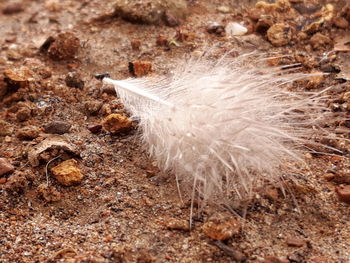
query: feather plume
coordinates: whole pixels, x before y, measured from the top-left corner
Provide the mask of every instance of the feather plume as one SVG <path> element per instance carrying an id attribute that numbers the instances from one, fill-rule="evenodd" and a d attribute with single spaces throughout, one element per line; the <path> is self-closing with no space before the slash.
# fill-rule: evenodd
<path id="1" fill-rule="evenodd" d="M 316 126 L 328 115 L 323 103 L 325 99 L 324 92 L 316 93 L 301 93 L 289 91 L 282 86 L 310 75 L 299 73 L 283 73 L 282 68 L 266 68 L 263 73 L 259 65 L 263 59 L 253 58 L 250 54 L 234 58 L 222 58 L 218 60 L 211 60 L 207 58 L 193 59 L 179 65 L 170 76 L 160 77 L 133 78 L 122 80 L 114 80 L 108 77 L 103 79 L 104 83 L 114 85 L 117 93 L 134 118 L 138 118 L 143 141 L 161 169 L 174 173 L 180 185 L 191 190 L 192 198 L 197 195 L 204 203 L 233 198 L 245 198 L 252 194 L 254 188 L 268 181 L 278 180 L 290 167 L 289 162 L 302 161 L 301 146 L 307 144 L 317 144 L 310 141 Z"/>

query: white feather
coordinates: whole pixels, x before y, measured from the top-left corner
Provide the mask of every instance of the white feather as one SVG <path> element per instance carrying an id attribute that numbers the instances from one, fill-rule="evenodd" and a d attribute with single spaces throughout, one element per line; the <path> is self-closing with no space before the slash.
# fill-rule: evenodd
<path id="1" fill-rule="evenodd" d="M 105 77 L 104 82 L 115 86 L 117 92 L 127 109 L 139 120 L 143 141 L 148 147 L 150 153 L 157 161 L 161 169 L 174 173 L 182 186 L 192 189 L 193 196 L 197 193 L 203 201 L 215 201 L 233 197 L 242 198 L 251 194 L 253 189 L 264 182 L 278 179 L 287 168 L 287 163 L 302 159 L 300 152 L 300 145 L 305 143 L 312 133 L 311 126 L 317 126 L 321 118 L 327 115 L 322 103 L 325 97 L 321 94 L 304 94 L 288 91 L 281 86 L 305 77 L 303 73 L 281 74 L 280 69 L 265 69 L 263 73 L 257 64 L 259 60 L 247 63 L 251 56 L 242 56 L 231 59 L 222 58 L 218 62 L 207 59 L 191 60 L 178 66 L 172 76 L 162 77 L 135 78 L 117 81 Z"/>

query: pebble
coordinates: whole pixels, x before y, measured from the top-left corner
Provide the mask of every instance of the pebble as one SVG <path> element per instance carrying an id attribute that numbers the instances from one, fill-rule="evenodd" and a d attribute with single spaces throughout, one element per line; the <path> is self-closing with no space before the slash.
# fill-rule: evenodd
<path id="1" fill-rule="evenodd" d="M 347 203 L 349 203 L 350 205 L 350 185 L 346 185 L 344 186 L 340 186 L 335 189 L 336 192 L 340 201 Z"/>
<path id="2" fill-rule="evenodd" d="M 24 173 L 22 172 L 16 172 L 8 178 L 6 183 L 5 185 L 5 189 L 8 193 L 13 194 L 18 194 L 23 193 L 26 188 L 28 185 L 28 181 L 26 178 Z"/>
<path id="3" fill-rule="evenodd" d="M 204 234 L 211 238 L 215 240 L 226 240 L 232 237 L 233 235 L 238 234 L 241 228 L 241 222 L 234 217 L 228 214 L 221 214 L 217 213 L 219 214 L 214 214 L 203 226 L 203 230 Z"/>
<path id="4" fill-rule="evenodd" d="M 3 8 L 2 13 L 5 15 L 10 15 L 19 13 L 23 11 L 24 9 L 24 8 L 21 2 L 14 2 L 16 3 L 11 3 L 7 5 Z"/>
<path id="5" fill-rule="evenodd" d="M 231 12 L 231 9 L 227 6 L 221 5 L 223 6 L 219 6 L 217 9 L 217 11 L 221 13 L 226 14 Z"/>
<path id="6" fill-rule="evenodd" d="M 333 24 L 338 27 L 344 29 L 348 28 L 349 26 L 349 22 L 343 17 L 338 16 L 333 19 Z"/>
<path id="7" fill-rule="evenodd" d="M 12 135 L 12 134 L 14 130 L 13 126 L 9 123 L 3 120 L 0 120 L 0 136 L 5 136 Z"/>
<path id="8" fill-rule="evenodd" d="M 236 22 L 231 22 L 227 24 L 225 28 L 225 31 L 228 36 L 238 36 L 245 35 L 248 31 L 248 29 L 242 25 Z"/>
<path id="9" fill-rule="evenodd" d="M 139 1 L 117 0 L 115 6 L 114 15 L 119 16 L 125 20 L 135 23 L 146 24 L 153 24 L 158 25 L 163 23 L 169 26 L 175 26 L 179 25 L 182 20 L 184 20 L 187 14 L 187 2 L 184 0 L 169 0 L 165 1 L 161 0 L 147 0 Z"/>
<path id="10" fill-rule="evenodd" d="M 48 202 L 56 202 L 61 200 L 61 193 L 57 191 L 57 189 L 52 186 L 48 186 L 47 184 L 40 184 L 37 189 L 37 192 L 39 196 Z"/>
<path id="11" fill-rule="evenodd" d="M 33 76 L 30 70 L 26 68 L 19 68 L 17 69 L 5 69 L 3 73 L 4 75 L 4 80 L 10 88 L 14 90 L 28 86 L 30 79 L 31 81 Z"/>
<path id="12" fill-rule="evenodd" d="M 26 140 L 30 140 L 34 139 L 38 137 L 41 131 L 42 130 L 35 126 L 27 126 L 17 131 L 16 135 L 19 139 Z"/>
<path id="13" fill-rule="evenodd" d="M 64 161 L 58 165 L 52 168 L 51 169 L 52 172 L 54 176 L 59 183 L 63 185 L 68 186 L 74 185 L 80 183 L 84 176 L 81 172 L 79 167 L 78 166 L 78 162 L 74 159 L 71 159 Z"/>
<path id="14" fill-rule="evenodd" d="M 164 221 L 164 223 L 167 229 L 174 230 L 190 231 L 189 221 L 188 220 L 184 220 L 172 218 L 166 218 Z"/>
<path id="15" fill-rule="evenodd" d="M 57 35 L 57 37 L 53 38 L 49 38 L 50 40 L 46 40 L 40 50 L 44 50 L 45 42 L 48 47 L 48 53 L 51 58 L 55 60 L 64 60 L 71 59 L 75 58 L 80 46 L 80 41 L 78 37 L 74 34 L 70 32 L 65 32 L 67 33 L 62 33 Z"/>
<path id="16" fill-rule="evenodd" d="M 132 127 L 132 122 L 128 117 L 118 114 L 114 113 L 109 115 L 103 120 L 102 125 L 105 130 L 113 134 L 117 134 L 123 132 L 129 131 Z"/>
<path id="17" fill-rule="evenodd" d="M 82 79 L 81 75 L 77 72 L 70 72 L 66 75 L 65 82 L 68 87 L 70 87 L 79 89 L 83 89 L 85 84 L 85 83 Z"/>
<path id="18" fill-rule="evenodd" d="M 100 132 L 102 128 L 102 125 L 98 124 L 90 124 L 88 127 L 89 131 L 95 134 L 96 133 Z"/>
<path id="19" fill-rule="evenodd" d="M 169 43 L 169 40 L 163 36 L 161 35 L 157 37 L 156 44 L 159 46 L 163 46 L 167 47 Z"/>
<path id="20" fill-rule="evenodd" d="M 152 65 L 150 62 L 144 61 L 135 61 L 133 62 L 129 62 L 129 66 L 128 67 L 131 74 L 137 77 L 141 77 L 146 75 L 150 73 L 152 70 Z"/>
<path id="21" fill-rule="evenodd" d="M 273 25 L 267 30 L 267 37 L 268 39 L 273 45 L 278 47 L 286 45 L 291 41 L 292 35 L 292 31 L 289 25 L 282 23 L 278 23 Z"/>
<path id="22" fill-rule="evenodd" d="M 139 51 L 141 46 L 141 41 L 138 39 L 134 39 L 130 41 L 131 46 L 134 51 Z"/>
<path id="23" fill-rule="evenodd" d="M 27 107 L 23 107 L 19 108 L 16 114 L 16 118 L 17 120 L 23 122 L 21 121 L 25 121 L 28 120 L 31 116 L 31 109 Z"/>
<path id="24" fill-rule="evenodd" d="M 45 133 L 54 134 L 61 134 L 68 133 L 72 126 L 72 124 L 66 122 L 60 121 L 52 121 L 44 127 L 44 129 Z"/>
<path id="25" fill-rule="evenodd" d="M 310 38 L 309 42 L 313 48 L 314 49 L 319 50 L 317 49 L 321 49 L 332 43 L 332 41 L 329 37 L 324 35 L 320 33 L 316 33 Z"/>
<path id="26" fill-rule="evenodd" d="M 290 263 L 290 261 L 286 259 L 281 259 L 277 257 L 273 256 L 267 256 L 267 258 L 266 256 L 262 262 L 263 263 Z"/>
<path id="27" fill-rule="evenodd" d="M 5 175 L 3 174 L 9 173 L 14 171 L 14 166 L 5 158 L 0 158 L 0 176 Z"/>
<path id="28" fill-rule="evenodd" d="M 288 237 L 286 240 L 286 244 L 291 247 L 301 247 L 305 245 L 306 244 L 306 240 L 298 238 L 292 237 Z"/>
<path id="29" fill-rule="evenodd" d="M 215 34 L 219 36 L 224 36 L 225 32 L 225 30 L 224 26 L 219 23 L 214 21 L 210 21 L 207 26 L 207 32 L 211 34 Z"/>
<path id="30" fill-rule="evenodd" d="M 96 100 L 89 100 L 84 103 L 84 107 L 88 114 L 89 114 L 93 115 L 98 113 L 101 108 L 103 104 L 103 102 Z"/>
<path id="31" fill-rule="evenodd" d="M 327 181 L 332 181 L 333 183 L 340 184 L 350 184 L 350 174 L 348 173 L 344 173 L 338 172 L 336 173 L 328 173 L 323 176 Z"/>

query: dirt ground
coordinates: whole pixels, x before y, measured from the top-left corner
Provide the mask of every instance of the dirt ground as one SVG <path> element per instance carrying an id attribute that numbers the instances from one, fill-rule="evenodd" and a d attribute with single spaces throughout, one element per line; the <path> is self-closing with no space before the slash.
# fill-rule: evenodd
<path id="1" fill-rule="evenodd" d="M 331 144 L 343 153 L 333 156 L 304 154 L 309 167 L 302 167 L 292 180 L 286 182 L 291 193 L 283 194 L 277 185 L 268 185 L 258 192 L 247 205 L 245 216 L 241 217 L 217 207 L 207 207 L 195 214 L 191 231 L 189 227 L 190 201 L 180 201 L 174 176 L 161 173 L 141 145 L 136 123 L 129 131 L 113 132 L 113 123 L 108 123 L 111 114 L 127 115 L 120 100 L 93 75 L 108 72 L 115 78 L 140 77 L 147 74 L 164 75 L 171 71 L 180 59 L 198 54 L 210 48 L 219 56 L 235 48 L 239 54 L 253 51 L 288 56 L 288 63 L 300 63 L 304 72 L 323 72 L 328 74 L 300 82 L 299 90 L 307 92 L 320 90 L 331 85 L 329 106 L 336 116 L 349 116 L 350 94 L 350 6 L 347 1 L 287 0 L 258 4 L 254 1 L 214 0 L 163 1 L 51 0 L 0 0 L 0 194 L 0 262 L 235 262 L 298 263 L 350 262 L 350 188 L 348 128 L 350 123 L 345 119 L 337 122 L 339 140 Z M 228 28 L 231 22 L 241 22 L 248 31 L 242 36 L 233 36 Z M 59 174 L 66 168 L 74 174 L 64 178 Z"/>

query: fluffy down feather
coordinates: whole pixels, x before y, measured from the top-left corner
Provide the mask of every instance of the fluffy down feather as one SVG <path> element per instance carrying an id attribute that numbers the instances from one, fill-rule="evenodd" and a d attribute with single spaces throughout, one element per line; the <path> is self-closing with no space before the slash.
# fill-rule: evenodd
<path id="1" fill-rule="evenodd" d="M 322 105 L 324 98 L 323 93 L 313 94 L 299 93 L 286 90 L 283 86 L 307 75 L 299 73 L 285 73 L 279 68 L 267 68 L 262 72 L 259 58 L 248 64 L 252 57 L 248 55 L 230 59 L 211 60 L 206 58 L 188 61 L 178 66 L 171 76 L 135 79 L 115 80 L 105 77 L 104 82 L 115 86 L 117 92 L 126 107 L 139 122 L 143 141 L 161 169 L 175 174 L 182 187 L 191 189 L 193 198 L 198 195 L 202 201 L 218 202 L 230 198 L 244 198 L 251 194 L 254 188 L 267 181 L 276 180 L 289 168 L 288 163 L 302 160 L 299 147 L 307 142 L 313 134 L 313 129 L 328 113 Z"/>

